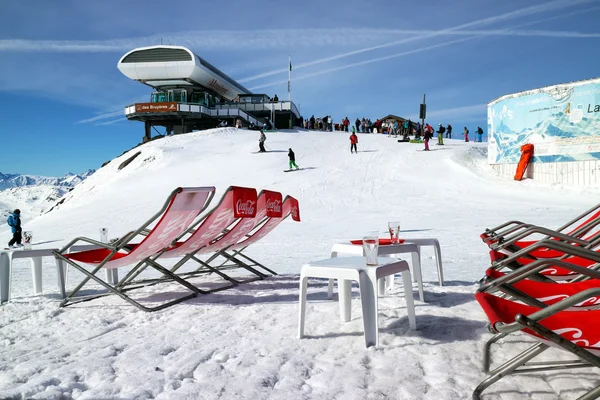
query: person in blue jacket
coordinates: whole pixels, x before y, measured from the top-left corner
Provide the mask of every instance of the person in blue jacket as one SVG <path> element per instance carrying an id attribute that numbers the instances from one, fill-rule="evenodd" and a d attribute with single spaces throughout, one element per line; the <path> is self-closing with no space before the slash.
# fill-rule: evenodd
<path id="1" fill-rule="evenodd" d="M 11 247 L 20 247 L 22 238 L 21 233 L 21 229 L 20 210 L 16 208 L 8 218 L 7 222 L 10 227 L 13 234 L 13 238 L 9 241 L 8 246 Z"/>

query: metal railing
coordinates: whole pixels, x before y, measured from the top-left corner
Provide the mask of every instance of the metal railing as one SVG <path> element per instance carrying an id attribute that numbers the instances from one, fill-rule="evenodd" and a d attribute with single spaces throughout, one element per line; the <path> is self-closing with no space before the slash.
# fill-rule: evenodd
<path id="1" fill-rule="evenodd" d="M 253 124 L 258 124 L 259 122 L 256 118 L 247 113 L 252 112 L 267 112 L 272 113 L 276 111 L 291 111 L 298 119 L 300 116 L 299 111 L 294 103 L 290 101 L 281 101 L 283 102 L 261 103 L 231 103 L 219 104 L 212 108 L 197 104 L 191 103 L 178 103 L 178 112 L 199 112 L 212 117 L 219 117 L 223 116 L 232 117 L 240 117 Z M 136 109 L 135 105 L 125 106 L 125 116 L 136 113 Z"/>

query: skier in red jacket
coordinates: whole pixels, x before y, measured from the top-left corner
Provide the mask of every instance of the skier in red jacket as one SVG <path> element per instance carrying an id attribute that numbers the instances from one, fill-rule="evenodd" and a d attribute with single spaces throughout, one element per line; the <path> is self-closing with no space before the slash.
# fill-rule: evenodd
<path id="1" fill-rule="evenodd" d="M 350 140 L 351 146 L 351 153 L 355 152 L 356 154 L 357 152 L 357 148 L 358 138 L 355 132 L 352 132 L 352 133 L 349 138 Z"/>

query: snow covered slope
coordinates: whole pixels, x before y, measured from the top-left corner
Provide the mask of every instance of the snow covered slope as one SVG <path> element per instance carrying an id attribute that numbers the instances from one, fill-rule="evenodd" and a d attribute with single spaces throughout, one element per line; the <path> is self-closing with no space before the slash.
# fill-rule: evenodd
<path id="1" fill-rule="evenodd" d="M 227 128 L 169 137 L 145 144 L 113 160 L 68 193 L 59 208 L 23 224 L 43 246 L 56 247 L 79 235 L 98 238 L 98 228 L 107 227 L 112 238 L 136 228 L 157 210 L 175 186 L 217 186 L 217 200 L 229 184 L 271 189 L 299 198 L 302 223 L 286 220 L 274 232 L 250 248 L 248 253 L 282 275 L 195 299 L 155 314 L 142 313 L 117 298 L 106 298 L 58 310 L 53 260 L 44 262 L 44 296 L 32 296 L 28 262 L 15 263 L 13 279 L 13 302 L 2 307 L 0 334 L 0 365 L 12 366 L 0 370 L 0 393 L 11 398 L 121 398 L 194 399 L 198 398 L 299 399 L 354 399 L 377 398 L 404 399 L 465 399 L 484 375 L 480 372 L 481 346 L 488 337 L 484 315 L 473 299 L 475 284 L 489 264 L 487 250 L 478 237 L 483 229 L 514 218 L 554 227 L 599 201 L 600 190 L 543 186 L 532 181 L 517 182 L 497 177 L 487 165 L 485 144 L 446 140 L 446 146 L 432 146 L 432 151 L 423 153 L 421 144 L 400 143 L 383 135 L 359 135 L 359 154 L 350 154 L 347 133 L 285 131 L 267 134 L 268 153 L 253 154 L 258 148 L 258 133 Z M 380 302 L 381 349 L 364 350 L 359 300 L 353 300 L 353 321 L 340 325 L 337 303 L 325 300 L 326 284 L 311 281 L 305 340 L 296 340 L 297 275 L 306 261 L 328 257 L 332 243 L 360 237 L 376 229 L 384 236 L 388 221 L 401 220 L 402 237 L 436 237 L 441 241 L 446 286 L 439 288 L 431 251 L 423 250 L 426 303 L 417 302 L 417 331 L 409 331 L 402 296 L 386 296 Z M 518 392 L 554 398 L 568 387 L 567 396 L 576 396 L 581 385 L 576 371 L 568 375 L 537 375 L 511 378 L 489 390 L 498 398 L 516 398 Z M 153 286 L 148 296 L 166 299 L 180 290 L 174 287 Z M 284 173 L 290 146 L 302 171 Z M 499 346 L 500 354 L 514 352 L 514 343 Z M 120 171 L 118 167 L 138 151 L 142 152 Z M 76 272 L 70 271 L 70 287 L 76 282 Z M 10 236 L 5 230 L 0 236 L 6 242 Z"/>
<path id="2" fill-rule="evenodd" d="M 23 217 L 27 220 L 31 220 L 43 212 L 48 210 L 58 202 L 71 188 L 63 186 L 45 185 L 36 185 L 17 187 L 6 189 L 0 192 L 0 217 L 4 217 L 17 207 L 21 210 Z"/>

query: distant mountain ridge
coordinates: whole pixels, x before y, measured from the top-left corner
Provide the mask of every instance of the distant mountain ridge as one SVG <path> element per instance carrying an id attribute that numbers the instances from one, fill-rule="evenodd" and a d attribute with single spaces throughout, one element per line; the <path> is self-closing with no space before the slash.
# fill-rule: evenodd
<path id="1" fill-rule="evenodd" d="M 51 177 L 31 175 L 13 174 L 4 174 L 0 172 L 0 191 L 11 188 L 27 186 L 47 185 L 54 186 L 67 187 L 72 188 L 84 180 L 95 172 L 95 170 L 91 169 L 81 174 L 68 173 L 61 177 Z"/>

